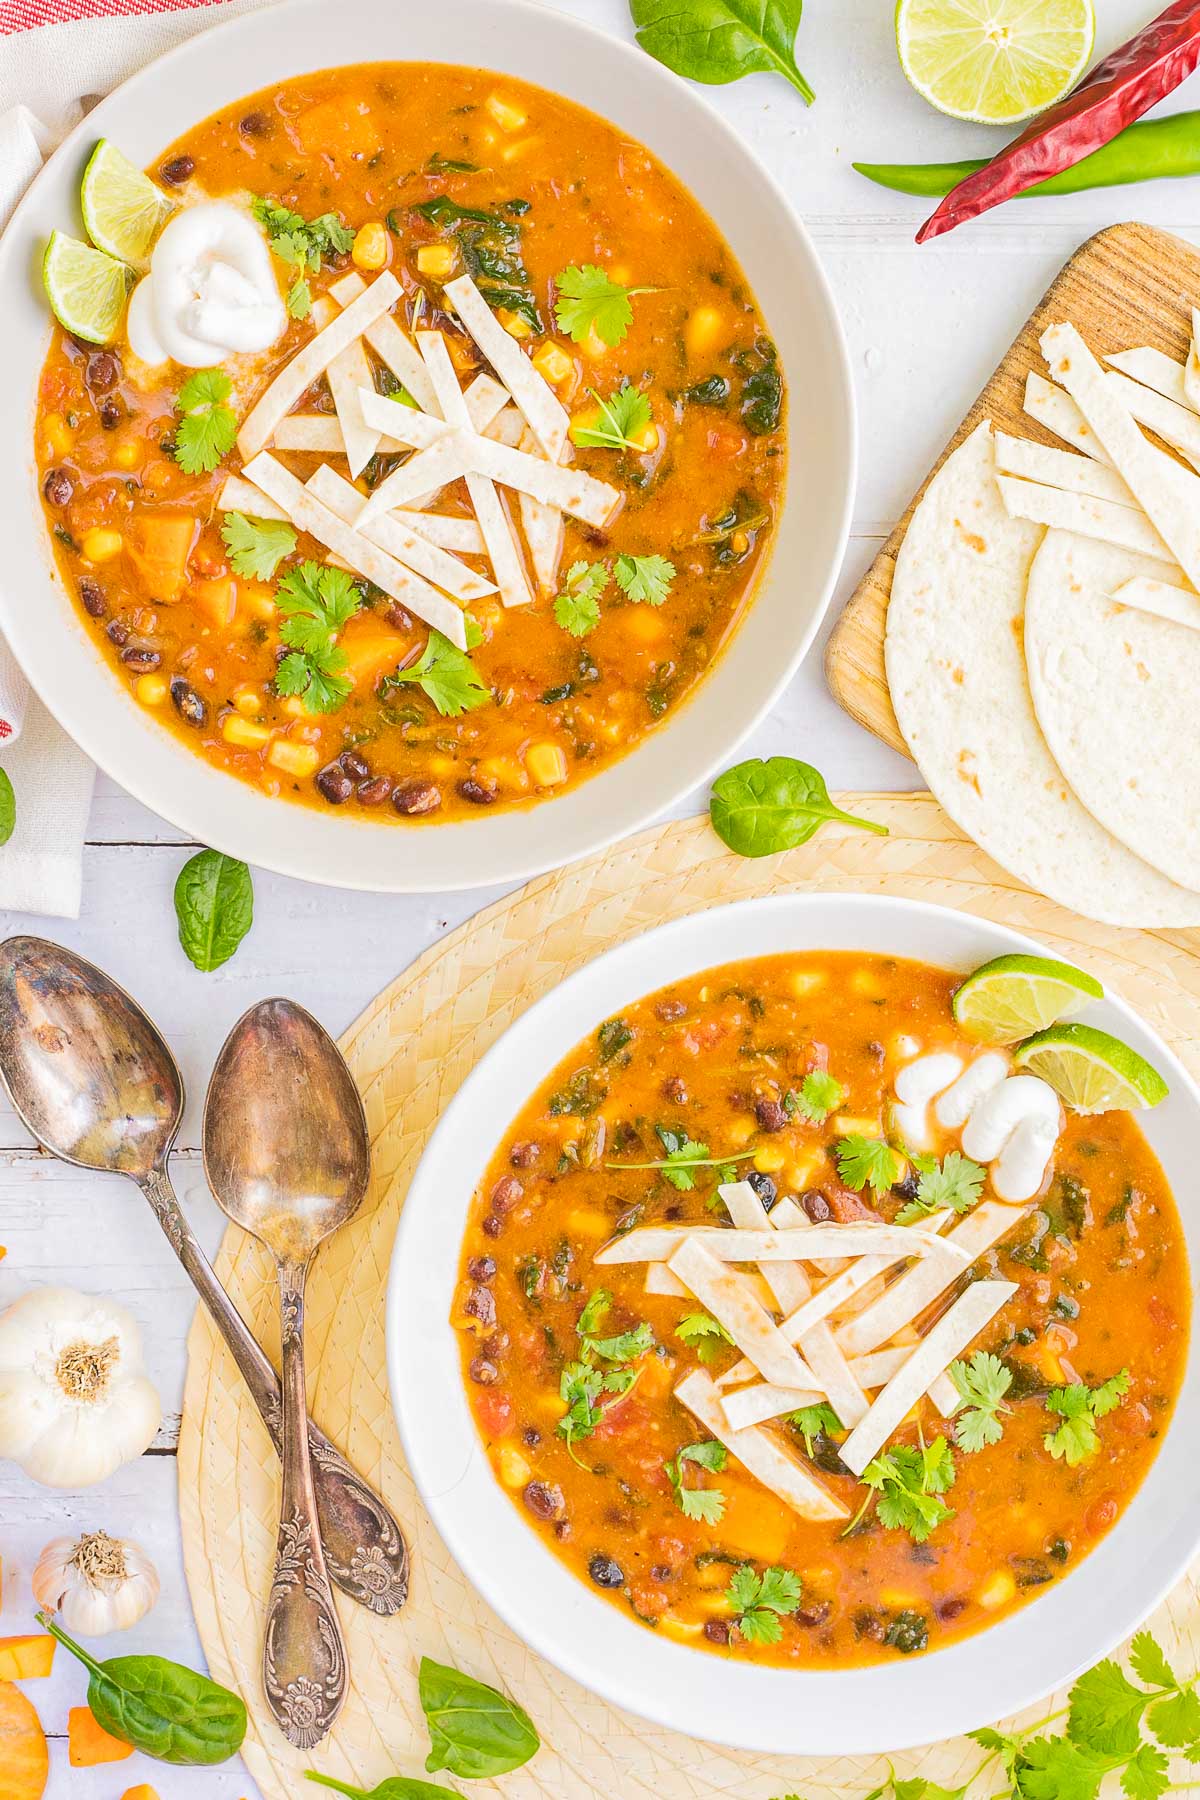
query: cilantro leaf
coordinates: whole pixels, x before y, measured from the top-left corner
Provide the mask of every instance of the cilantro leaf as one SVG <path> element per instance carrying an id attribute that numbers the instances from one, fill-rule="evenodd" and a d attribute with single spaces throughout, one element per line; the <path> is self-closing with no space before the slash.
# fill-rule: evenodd
<path id="1" fill-rule="evenodd" d="M 734 1342 L 727 1330 L 715 1319 L 708 1314 L 702 1312 L 686 1315 L 675 1328 L 675 1335 L 690 1348 L 694 1349 L 699 1361 L 706 1366 L 720 1357 L 726 1347 Z"/>
<path id="2" fill-rule="evenodd" d="M 1034 1738 L 1025 1744 L 1015 1770 L 1015 1792 L 1023 1800 L 1094 1800 L 1109 1765 L 1067 1737 L 1054 1738 Z"/>
<path id="3" fill-rule="evenodd" d="M 674 1458 L 663 1464 L 677 1503 L 686 1517 L 712 1524 L 718 1523 L 724 1514 L 725 1496 L 717 1489 L 690 1488 L 684 1485 L 685 1465 L 690 1462 L 708 1471 L 718 1473 L 725 1467 L 727 1456 L 726 1447 L 714 1439 L 682 1446 Z"/>
<path id="4" fill-rule="evenodd" d="M 736 1570 L 724 1597 L 736 1615 L 735 1626 L 746 1641 L 767 1644 L 777 1643 L 782 1635 L 781 1617 L 794 1613 L 800 1602 L 802 1587 L 800 1579 L 793 1572 L 777 1566 L 768 1567 L 760 1576 L 746 1564 Z"/>
<path id="5" fill-rule="evenodd" d="M 691 1140 L 685 1131 L 678 1131 L 656 1124 L 655 1131 L 666 1154 L 663 1159 L 634 1163 L 609 1161 L 604 1166 L 616 1169 L 659 1169 L 667 1181 L 681 1191 L 690 1191 L 696 1186 L 691 1170 L 698 1167 L 716 1167 L 720 1180 L 732 1179 L 734 1172 L 732 1165 L 753 1158 L 754 1151 L 737 1152 L 723 1157 L 710 1157 L 708 1145 Z"/>
<path id="6" fill-rule="evenodd" d="M 1151 1744 L 1143 1742 L 1127 1764 L 1121 1776 L 1121 1788 L 1130 1800 L 1155 1800 L 1166 1791 L 1169 1785 L 1169 1764 L 1166 1756 Z"/>
<path id="7" fill-rule="evenodd" d="M 1139 1743 L 1140 1722 L 1148 1700 L 1147 1694 L 1132 1684 L 1116 1661 L 1105 1659 L 1086 1671 L 1071 1689 L 1067 1731 L 1073 1740 L 1101 1755 L 1131 1756 Z"/>
<path id="8" fill-rule="evenodd" d="M 1188 1689 L 1155 1703 L 1147 1713 L 1147 1723 L 1159 1742 L 1171 1748 L 1184 1748 L 1200 1738 L 1200 1700 L 1193 1690 Z"/>
<path id="9" fill-rule="evenodd" d="M 826 1117 L 842 1105 L 846 1097 L 846 1091 L 842 1083 L 826 1071 L 814 1070 L 805 1076 L 798 1089 L 788 1089 L 783 1098 L 784 1111 L 791 1117 L 798 1117 L 814 1124 L 823 1123 Z"/>
<path id="10" fill-rule="evenodd" d="M 348 664 L 345 654 L 336 644 L 336 635 L 361 608 L 362 595 L 349 573 L 306 561 L 287 570 L 276 591 L 276 607 L 284 617 L 279 636 L 290 653 L 280 662 L 275 675 L 276 691 L 285 696 L 298 695 L 311 712 L 333 712 L 342 704 L 352 689 L 352 681 L 344 672 Z"/>
<path id="11" fill-rule="evenodd" d="M 834 1149 L 840 1177 L 847 1186 L 858 1192 L 868 1184 L 877 1196 L 885 1193 L 901 1178 L 903 1159 L 884 1139 L 871 1139 L 855 1133 L 839 1140 Z"/>
<path id="12" fill-rule="evenodd" d="M 1139 1678 L 1148 1685 L 1176 1689 L 1179 1685 L 1176 1676 L 1160 1647 L 1149 1631 L 1141 1631 L 1132 1638 L 1130 1649 L 1130 1660 L 1132 1668 Z"/>
<path id="13" fill-rule="evenodd" d="M 310 315 L 312 300 L 311 289 L 306 279 L 300 277 L 290 286 L 286 299 L 286 310 L 293 319 L 302 320 Z"/>
<path id="14" fill-rule="evenodd" d="M 227 512 L 224 517 L 221 534 L 229 554 L 230 565 L 236 574 L 264 581 L 272 579 L 280 562 L 295 549 L 297 538 L 295 530 L 285 522 L 252 518 L 238 512 Z"/>
<path id="15" fill-rule="evenodd" d="M 898 1446 L 873 1460 L 862 1473 L 862 1484 L 877 1493 L 877 1515 L 885 1528 L 906 1530 L 916 1543 L 924 1543 L 936 1527 L 954 1516 L 953 1510 L 938 1497 L 954 1484 L 955 1474 L 952 1454 L 945 1438 L 940 1436 L 927 1446 Z"/>
<path id="16" fill-rule="evenodd" d="M 845 1429 L 836 1412 L 826 1401 L 801 1408 L 788 1416 L 788 1423 L 803 1439 L 806 1453 L 811 1459 L 815 1439 L 820 1435 L 840 1432 Z"/>
<path id="17" fill-rule="evenodd" d="M 237 417 L 224 402 L 232 390 L 231 380 L 221 369 L 215 368 L 195 371 L 182 386 L 176 400 L 176 410 L 182 415 L 175 432 L 173 454 L 186 474 L 211 473 L 235 444 L 237 433 Z"/>
<path id="18" fill-rule="evenodd" d="M 577 561 L 568 570 L 563 587 L 553 603 L 554 618 L 558 624 L 576 638 L 582 638 L 594 630 L 600 619 L 599 599 L 609 582 L 609 571 L 606 563 Z"/>
<path id="19" fill-rule="evenodd" d="M 440 715 L 455 717 L 486 704 L 491 697 L 491 691 L 481 682 L 468 654 L 460 650 L 438 630 L 432 628 L 425 648 L 416 662 L 385 677 L 381 685 L 381 692 L 389 692 L 396 686 L 406 683 L 419 684 Z"/>
<path id="20" fill-rule="evenodd" d="M 602 1288 L 594 1291 L 585 1305 L 576 1326 L 577 1333 L 582 1337 L 589 1337 L 595 1335 L 603 1318 L 611 1308 L 613 1302 L 611 1292 Z"/>
<path id="21" fill-rule="evenodd" d="M 273 253 L 287 265 L 301 272 L 289 293 L 287 303 L 289 313 L 296 318 L 307 317 L 311 304 L 311 293 L 302 273 L 318 273 L 323 262 L 348 252 L 353 245 L 355 233 L 333 213 L 325 213 L 309 221 L 277 202 L 258 196 L 251 201 L 251 214 L 266 231 Z"/>
<path id="22" fill-rule="evenodd" d="M 1063 1424 L 1043 1437 L 1044 1448 L 1057 1460 L 1064 1459 L 1069 1467 L 1075 1467 L 1095 1454 L 1101 1445 L 1094 1421 L 1105 1416 L 1117 1406 L 1128 1389 L 1130 1381 L 1128 1369 L 1123 1369 L 1094 1390 L 1081 1383 L 1051 1390 L 1045 1398 L 1046 1409 L 1063 1420 Z"/>
<path id="23" fill-rule="evenodd" d="M 675 565 L 660 555 L 637 556 L 623 553 L 617 557 L 614 567 L 614 576 L 618 586 L 632 602 L 660 606 L 668 598 L 671 584 L 676 576 Z"/>
<path id="24" fill-rule="evenodd" d="M 573 265 L 560 272 L 555 281 L 558 296 L 555 302 L 556 323 L 579 345 L 586 342 L 593 327 L 601 340 L 611 348 L 622 343 L 632 321 L 631 296 L 655 291 L 650 288 L 628 288 L 614 281 L 601 269 L 592 263 L 581 267 Z"/>
<path id="25" fill-rule="evenodd" d="M 897 1224 L 913 1223 L 938 1210 L 949 1208 L 959 1214 L 969 1211 L 979 1200 L 986 1177 L 985 1169 L 958 1151 L 950 1151 L 939 1165 L 934 1158 L 911 1158 L 919 1173 L 917 1197 L 905 1205 L 897 1216 Z"/>
<path id="26" fill-rule="evenodd" d="M 948 1373 L 954 1386 L 967 1408 L 956 1419 L 954 1429 L 956 1443 L 967 1452 L 973 1453 L 1000 1440 L 1003 1430 L 1000 1414 L 1005 1411 L 1004 1398 L 1012 1384 L 1012 1371 L 993 1353 L 978 1351 L 968 1361 L 956 1360 L 951 1364 Z"/>
<path id="27" fill-rule="evenodd" d="M 605 1361 L 624 1363 L 630 1362 L 653 1348 L 655 1341 L 652 1328 L 648 1322 L 642 1321 L 637 1327 L 607 1339 L 588 1338 L 584 1340 L 585 1351 Z"/>
<path id="28" fill-rule="evenodd" d="M 600 418 L 592 425 L 572 425 L 570 432 L 571 441 L 578 447 L 602 448 L 640 452 L 643 448 L 635 439 L 651 421 L 651 405 L 641 390 L 626 382 L 605 401 L 593 388 L 587 390 L 599 410 Z"/>

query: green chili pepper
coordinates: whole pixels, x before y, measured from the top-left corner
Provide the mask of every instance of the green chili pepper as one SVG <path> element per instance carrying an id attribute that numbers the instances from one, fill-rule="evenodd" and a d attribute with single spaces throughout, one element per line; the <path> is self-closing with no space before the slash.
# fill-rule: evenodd
<path id="1" fill-rule="evenodd" d="M 1200 112 L 1193 111 L 1133 124 L 1108 143 L 1059 174 L 1029 188 L 1020 197 L 1067 194 L 1161 178 L 1175 178 L 1200 174 Z M 873 182 L 894 191 L 925 197 L 943 197 L 968 175 L 987 166 L 989 159 L 918 165 L 853 163 L 855 170 Z"/>

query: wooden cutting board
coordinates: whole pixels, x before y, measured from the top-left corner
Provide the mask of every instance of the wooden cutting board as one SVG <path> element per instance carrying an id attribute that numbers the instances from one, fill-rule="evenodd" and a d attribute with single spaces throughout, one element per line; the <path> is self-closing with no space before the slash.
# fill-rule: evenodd
<path id="1" fill-rule="evenodd" d="M 1027 373 L 1047 373 L 1038 340 L 1049 325 L 1066 320 L 1076 325 L 1097 356 L 1147 344 L 1181 360 L 1187 354 L 1192 304 L 1200 304 L 1200 251 L 1170 234 L 1136 222 L 1109 227 L 1086 241 L 1059 273 L 917 492 L 848 604 L 830 640 L 826 656 L 826 678 L 835 698 L 852 717 L 896 750 L 908 754 L 889 697 L 884 666 L 885 620 L 897 555 L 915 508 L 940 466 L 985 417 L 1011 433 L 1063 447 L 1022 410 Z"/>

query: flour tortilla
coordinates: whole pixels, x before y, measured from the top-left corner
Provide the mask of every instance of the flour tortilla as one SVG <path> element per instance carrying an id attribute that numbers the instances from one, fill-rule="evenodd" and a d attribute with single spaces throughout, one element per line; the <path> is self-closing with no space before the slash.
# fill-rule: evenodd
<path id="1" fill-rule="evenodd" d="M 1102 923 L 1131 927 L 1185 927 L 1200 924 L 1200 897 L 1170 881 L 1105 831 L 1068 788 L 1038 727 L 1024 664 L 1022 637 L 1025 586 L 1044 528 L 1007 515 L 997 488 L 990 423 L 985 421 L 942 467 L 918 507 L 899 553 L 887 619 L 886 662 L 889 685 L 901 730 L 929 786 L 951 817 L 1010 873 L 1050 898 Z"/>
<path id="2" fill-rule="evenodd" d="M 1200 740 L 1192 727 L 1190 709 L 1200 690 L 1200 633 L 1174 621 L 1118 604 L 1111 596 L 1125 581 L 1154 578 L 1154 566 L 1119 548 L 1051 530 L 1035 558 L 1027 591 L 1025 637 L 1028 670 L 1038 721 L 1058 765 L 1087 810 L 1123 844 L 1177 882 L 1200 891 Z"/>

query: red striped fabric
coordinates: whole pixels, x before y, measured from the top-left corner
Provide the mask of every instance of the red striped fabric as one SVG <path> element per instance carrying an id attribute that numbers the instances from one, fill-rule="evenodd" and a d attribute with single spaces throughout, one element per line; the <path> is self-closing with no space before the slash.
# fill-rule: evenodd
<path id="1" fill-rule="evenodd" d="M 200 6 L 220 5 L 224 0 L 0 0 L 0 35 L 11 35 L 46 25 L 104 18 L 190 10 Z"/>

